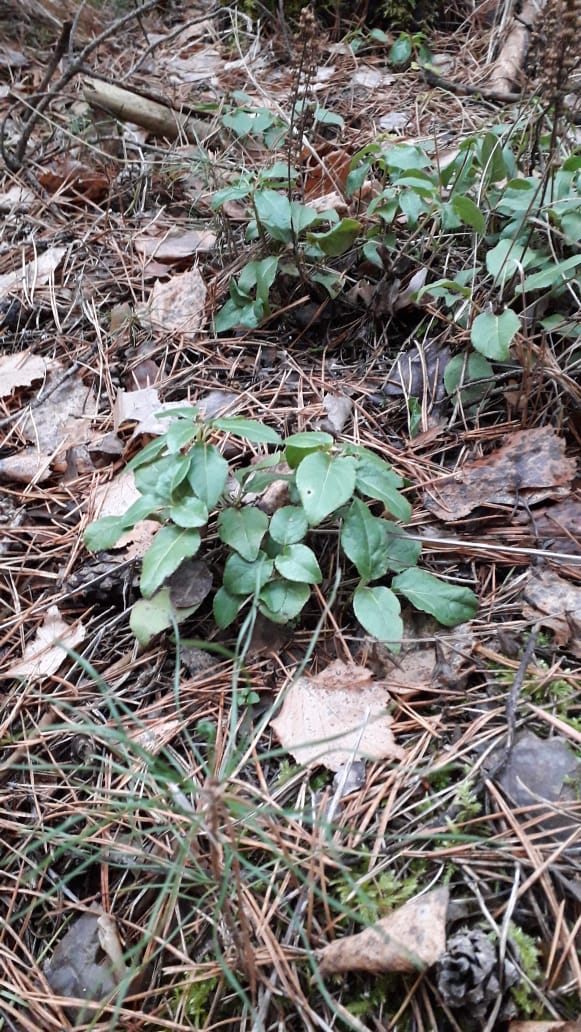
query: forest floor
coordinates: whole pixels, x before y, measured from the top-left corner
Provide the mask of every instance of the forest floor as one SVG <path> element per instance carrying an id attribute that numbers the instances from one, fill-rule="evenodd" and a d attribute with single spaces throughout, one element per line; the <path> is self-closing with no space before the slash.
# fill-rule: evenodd
<path id="1" fill-rule="evenodd" d="M 0 831 L 0 1030 L 404 1030 L 545 1032 L 578 1028 L 581 993 L 581 576 L 579 239 L 581 222 L 578 58 L 567 35 L 551 34 L 551 5 L 522 76 L 522 98 L 485 96 L 495 62 L 511 30 L 501 8 L 420 34 L 359 27 L 345 36 L 303 17 L 300 31 L 267 18 L 258 26 L 234 6 L 221 12 L 186 3 L 62 7 L 79 16 L 61 32 L 56 17 L 35 18 L 30 0 L 0 24 L 0 219 L 0 570 L 1 580 Z M 427 64 L 445 79 L 483 90 L 450 89 L 419 67 Z"/>

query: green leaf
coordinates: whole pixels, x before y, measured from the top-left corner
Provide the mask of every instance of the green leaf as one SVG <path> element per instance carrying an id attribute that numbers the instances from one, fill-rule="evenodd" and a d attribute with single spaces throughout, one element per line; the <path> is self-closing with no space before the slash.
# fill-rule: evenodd
<path id="1" fill-rule="evenodd" d="M 238 287 L 244 294 L 249 295 L 252 289 L 256 287 L 258 297 L 264 301 L 268 302 L 269 291 L 276 277 L 279 259 L 275 256 L 271 256 L 262 260 L 247 263 L 242 270 L 238 279 Z"/>
<path id="2" fill-rule="evenodd" d="M 283 553 L 277 556 L 274 561 L 275 568 L 286 579 L 306 584 L 320 584 L 322 580 L 322 574 L 315 555 L 310 548 L 302 544 L 293 544 L 286 547 Z"/>
<path id="3" fill-rule="evenodd" d="M 159 500 L 155 496 L 149 495 L 144 495 L 138 498 L 120 518 L 127 529 L 134 527 L 136 523 L 148 518 L 152 514 L 158 512 L 161 508 Z"/>
<path id="4" fill-rule="evenodd" d="M 331 216 L 331 212 L 319 213 L 313 208 L 297 201 L 293 201 L 290 206 L 291 210 L 291 222 L 294 233 L 298 236 L 307 228 L 313 224 L 324 220 L 328 220 Z"/>
<path id="5" fill-rule="evenodd" d="M 179 454 L 165 455 L 149 465 L 140 467 L 134 471 L 134 479 L 137 489 L 144 495 L 149 495 L 157 498 L 159 502 L 169 504 L 175 491 L 186 478 L 190 467 L 190 455 Z"/>
<path id="6" fill-rule="evenodd" d="M 433 615 L 439 623 L 445 626 L 454 626 L 474 617 L 479 607 L 478 599 L 470 589 L 449 584 L 422 570 L 416 569 L 409 569 L 393 579 L 392 585 L 394 589 L 400 592 L 419 610 Z"/>
<path id="7" fill-rule="evenodd" d="M 354 499 L 345 518 L 341 532 L 341 545 L 348 558 L 353 562 L 362 578 L 368 582 L 384 576 L 388 568 L 387 536 L 384 521 L 372 515 L 366 505 L 358 499 Z"/>
<path id="8" fill-rule="evenodd" d="M 395 525 L 386 520 L 386 524 L 388 555 L 388 569 L 399 574 L 409 567 L 415 566 L 421 554 L 421 543 L 410 538 Z"/>
<path id="9" fill-rule="evenodd" d="M 403 482 L 401 478 L 391 470 L 387 464 L 380 465 L 375 461 L 363 458 L 357 463 L 356 478 L 356 488 L 362 495 L 381 501 L 392 515 L 404 522 L 408 522 L 412 513 L 412 507 L 405 497 L 400 494 L 397 489 Z"/>
<path id="10" fill-rule="evenodd" d="M 262 226 L 267 230 L 274 239 L 283 242 L 291 242 L 293 233 L 291 218 L 291 205 L 287 196 L 272 189 L 263 189 L 256 192 L 254 196 L 254 205 L 257 217 Z"/>
<path id="11" fill-rule="evenodd" d="M 277 445 L 281 443 L 281 438 L 275 430 L 257 421 L 241 417 L 221 417 L 211 420 L 212 426 L 224 432 L 231 433 L 239 437 L 254 443 L 268 443 Z"/>
<path id="12" fill-rule="evenodd" d="M 486 358 L 476 352 L 467 356 L 462 354 L 454 356 L 447 364 L 444 374 L 444 383 L 448 394 L 453 395 L 461 387 L 460 397 L 463 405 L 471 404 L 480 400 L 485 394 L 488 388 L 486 383 L 475 383 L 475 381 L 490 380 L 494 375 L 493 368 Z"/>
<path id="13" fill-rule="evenodd" d="M 143 645 L 147 645 L 153 637 L 172 626 L 174 622 L 180 623 L 195 612 L 201 603 L 192 606 L 181 608 L 174 607 L 171 601 L 169 587 L 159 590 L 152 598 L 141 598 L 132 607 L 130 617 L 130 627 L 136 639 Z"/>
<path id="14" fill-rule="evenodd" d="M 292 582 L 287 580 L 274 580 L 267 584 L 260 593 L 259 602 L 259 609 L 265 616 L 273 622 L 283 624 L 296 618 L 310 597 L 310 588 L 308 584 Z"/>
<path id="15" fill-rule="evenodd" d="M 411 40 L 409 34 L 401 34 L 391 48 L 387 59 L 390 64 L 399 65 L 407 63 L 411 57 L 412 49 Z"/>
<path id="16" fill-rule="evenodd" d="M 334 442 L 334 438 L 328 433 L 319 431 L 296 433 L 287 438 L 285 444 L 285 460 L 292 469 L 296 468 L 305 457 L 307 455 L 323 448 L 327 448 L 332 446 Z"/>
<path id="17" fill-rule="evenodd" d="M 246 560 L 252 562 L 257 558 L 262 540 L 268 528 L 268 517 L 263 511 L 251 506 L 239 508 L 231 508 L 223 510 L 218 516 L 218 531 L 220 539 L 236 551 Z"/>
<path id="18" fill-rule="evenodd" d="M 454 194 L 451 200 L 452 206 L 456 214 L 462 223 L 469 226 L 481 235 L 485 235 L 486 225 L 485 219 L 479 208 L 470 198 L 463 195 Z"/>
<path id="19" fill-rule="evenodd" d="M 126 532 L 128 528 L 122 516 L 107 516 L 93 522 L 86 527 L 83 536 L 84 543 L 87 549 L 92 552 L 109 549 L 113 547 Z"/>
<path id="20" fill-rule="evenodd" d="M 217 626 L 223 629 L 230 625 L 236 617 L 241 608 L 244 603 L 244 597 L 231 595 L 222 585 L 217 591 L 213 600 L 213 613 Z"/>
<path id="21" fill-rule="evenodd" d="M 228 558 L 224 567 L 223 585 L 230 595 L 234 596 L 239 595 L 243 596 L 254 595 L 263 587 L 272 575 L 274 565 L 272 560 L 267 558 L 263 552 L 253 561 L 247 561 L 237 554 L 233 554 Z"/>
<path id="22" fill-rule="evenodd" d="M 344 218 L 335 226 L 325 233 L 310 233 L 306 235 L 309 242 L 316 243 L 321 249 L 325 255 L 332 257 L 340 256 L 350 249 L 356 239 L 361 228 L 361 223 L 351 218 Z"/>
<path id="23" fill-rule="evenodd" d="M 159 455 L 166 447 L 165 436 L 160 436 L 150 442 L 139 452 L 133 458 L 125 467 L 129 471 L 134 470 L 141 466 L 147 465 L 156 459 Z"/>
<path id="24" fill-rule="evenodd" d="M 269 529 L 270 537 L 276 542 L 284 546 L 302 541 L 308 531 L 308 522 L 302 507 L 289 505 L 278 509 L 272 516 Z"/>
<path id="25" fill-rule="evenodd" d="M 300 499 L 310 525 L 315 526 L 350 499 L 355 488 L 355 459 L 348 457 L 334 458 L 327 453 L 316 452 L 306 456 L 299 465 L 296 475 L 296 484 Z"/>
<path id="26" fill-rule="evenodd" d="M 216 333 L 222 333 L 234 328 L 241 327 L 252 329 L 258 326 L 265 314 L 263 301 L 257 301 L 241 306 L 230 298 L 214 317 L 214 327 Z"/>
<path id="27" fill-rule="evenodd" d="M 215 446 L 201 441 L 193 447 L 189 453 L 191 460 L 191 467 L 188 474 L 188 480 L 194 492 L 207 506 L 208 510 L 212 510 L 220 498 L 224 490 L 228 474 L 228 464 Z"/>
<path id="28" fill-rule="evenodd" d="M 209 516 L 207 507 L 201 499 L 193 496 L 189 496 L 177 504 L 173 505 L 169 508 L 169 518 L 178 526 L 184 528 L 194 528 L 204 526 L 207 524 Z"/>
<path id="29" fill-rule="evenodd" d="M 336 113 L 322 107 L 318 107 L 315 111 L 314 116 L 314 122 L 321 124 L 335 125 L 342 128 L 345 123 L 343 117 Z"/>
<path id="30" fill-rule="evenodd" d="M 471 334 L 471 341 L 475 349 L 488 358 L 502 362 L 510 360 L 509 345 L 520 328 L 521 321 L 518 315 L 507 307 L 499 316 L 491 312 L 482 313 L 476 317 L 472 325 Z"/>
<path id="31" fill-rule="evenodd" d="M 246 181 L 231 185 L 215 192 L 212 197 L 211 206 L 213 210 L 217 210 L 226 203 L 230 201 L 235 201 L 242 200 L 249 196 L 252 188 L 250 182 Z"/>
<path id="32" fill-rule="evenodd" d="M 550 264 L 548 268 L 540 272 L 526 276 L 523 287 L 517 286 L 516 291 L 535 291 L 552 287 L 561 287 L 568 281 L 574 278 L 571 274 L 581 263 L 581 252 L 557 263 Z"/>
<path id="33" fill-rule="evenodd" d="M 483 168 L 485 181 L 490 182 L 498 182 L 506 178 L 508 174 L 507 165 L 503 153 L 503 148 L 501 140 L 493 133 L 485 133 L 482 143 L 480 154 L 480 162 Z"/>
<path id="34" fill-rule="evenodd" d="M 194 529 L 184 529 L 172 526 L 160 528 L 143 558 L 140 585 L 142 594 L 146 597 L 150 597 L 163 582 L 169 576 L 176 570 L 184 559 L 194 556 L 200 547 L 201 539 L 199 532 Z"/>
<path id="35" fill-rule="evenodd" d="M 168 451 L 171 454 L 179 453 L 183 447 L 187 445 L 199 434 L 200 430 L 193 421 L 180 418 L 171 423 L 165 434 L 165 438 Z"/>
<path id="36" fill-rule="evenodd" d="M 398 600 L 391 590 L 384 586 L 364 587 L 357 588 L 353 597 L 353 608 L 357 619 L 367 633 L 385 643 L 391 651 L 398 652 L 403 634 L 403 624 L 400 614 L 400 605 Z"/>

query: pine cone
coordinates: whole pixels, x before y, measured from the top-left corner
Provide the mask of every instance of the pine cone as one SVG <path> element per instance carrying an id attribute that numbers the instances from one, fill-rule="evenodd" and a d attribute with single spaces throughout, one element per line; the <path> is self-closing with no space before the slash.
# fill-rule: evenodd
<path id="1" fill-rule="evenodd" d="M 499 960 L 496 946 L 482 930 L 476 929 L 471 931 L 464 930 L 449 938 L 447 950 L 439 964 L 438 987 L 444 1002 L 451 1008 L 469 1007 L 471 1015 L 475 1020 L 483 1021 L 490 1009 L 496 1002 L 501 991 L 499 979 Z M 519 981 L 519 976 L 516 967 L 509 959 L 505 958 L 502 976 L 502 992 Z M 512 1001 L 507 999 L 497 1016 L 507 1018 L 514 1012 Z"/>

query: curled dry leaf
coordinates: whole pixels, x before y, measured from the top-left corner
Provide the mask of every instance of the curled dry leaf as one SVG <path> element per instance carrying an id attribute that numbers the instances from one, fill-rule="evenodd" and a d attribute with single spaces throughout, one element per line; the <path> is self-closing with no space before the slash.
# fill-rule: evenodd
<path id="1" fill-rule="evenodd" d="M 64 621 L 56 604 L 48 609 L 44 622 L 38 630 L 35 638 L 25 647 L 22 660 L 12 665 L 1 677 L 23 677 L 38 678 L 50 676 L 56 672 L 66 658 L 65 647 L 74 648 L 85 638 L 85 628 L 81 622 L 71 625 Z"/>
<path id="2" fill-rule="evenodd" d="M 549 425 L 513 433 L 501 447 L 484 458 L 464 464 L 456 473 L 438 482 L 434 488 L 426 492 L 424 501 L 427 508 L 441 519 L 448 522 L 459 519 L 482 505 L 531 505 L 552 497 L 568 494 L 570 484 L 575 474 L 576 461 L 565 457 L 565 443 Z"/>
<path id="3" fill-rule="evenodd" d="M 116 928 L 112 918 L 96 911 L 82 914 L 73 921 L 68 930 L 56 947 L 50 959 L 45 966 L 45 976 L 53 992 L 59 996 L 76 998 L 88 1001 L 102 1001 L 110 996 L 126 972 Z M 86 1006 L 65 1008 L 69 1016 L 76 1022 L 89 1021 L 92 1013 Z M 97 959 L 104 954 L 104 960 Z"/>
<path id="4" fill-rule="evenodd" d="M 284 747 L 302 764 L 322 764 L 334 772 L 350 760 L 365 758 L 374 760 L 384 758 L 403 759 L 406 751 L 395 744 L 391 728 L 392 720 L 387 711 L 390 699 L 385 683 L 374 681 L 369 670 L 352 663 L 335 661 L 315 677 L 301 677 L 291 685 L 278 715 L 272 722 L 272 726 Z"/>
<path id="5" fill-rule="evenodd" d="M 363 971 L 375 974 L 390 972 L 413 973 L 421 972 L 435 964 L 444 954 L 446 947 L 446 916 L 449 894 L 447 888 L 441 887 L 414 899 L 360 933 L 345 937 L 330 944 L 319 953 L 319 969 L 322 976 L 350 971 Z"/>

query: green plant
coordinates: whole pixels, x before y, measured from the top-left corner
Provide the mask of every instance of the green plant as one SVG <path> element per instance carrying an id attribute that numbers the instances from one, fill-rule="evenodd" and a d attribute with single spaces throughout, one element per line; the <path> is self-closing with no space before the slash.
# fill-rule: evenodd
<path id="1" fill-rule="evenodd" d="M 340 276 L 320 264 L 328 258 L 342 255 L 352 246 L 362 226 L 357 220 L 339 217 L 334 209 L 319 212 L 312 207 L 299 201 L 289 199 L 288 192 L 299 174 L 282 161 L 278 163 L 254 177 L 248 174 L 241 175 L 234 184 L 217 192 L 212 201 L 213 209 L 218 210 L 228 201 L 248 201 L 249 219 L 246 231 L 247 240 L 260 240 L 266 257 L 246 264 L 237 280 L 231 279 L 229 289 L 230 297 L 214 318 L 215 329 L 219 334 L 237 326 L 254 329 L 270 312 L 270 290 L 280 270 L 286 275 L 322 284 L 333 297 L 337 292 Z M 290 245 L 294 255 L 281 255 Z M 324 227 L 321 232 L 313 232 L 313 227 Z"/>
<path id="2" fill-rule="evenodd" d="M 337 535 L 343 553 L 359 575 L 352 597 L 354 615 L 367 632 L 397 650 L 402 634 L 400 596 L 448 627 L 474 616 L 478 603 L 471 590 L 447 583 L 416 567 L 422 546 L 405 535 L 395 521 L 384 516 L 385 511 L 404 524 L 411 516 L 411 506 L 400 490 L 404 483 L 388 464 L 363 446 L 352 444 L 336 445 L 330 433 L 312 432 L 294 434 L 283 443 L 276 432 L 260 423 L 235 416 L 205 421 L 194 407 L 173 410 L 169 430 L 146 446 L 129 464 L 141 496 L 123 516 L 106 517 L 87 526 L 84 543 L 93 551 L 112 547 L 127 530 L 146 517 L 162 524 L 143 558 L 140 585 L 144 598 L 170 613 L 165 626 L 192 613 L 175 614 L 165 582 L 183 561 L 199 553 L 204 528 L 210 525 L 227 552 L 222 567 L 222 583 L 213 597 L 215 623 L 225 629 L 247 605 L 277 624 L 296 620 L 310 597 L 312 585 L 330 586 L 331 570 L 322 571 L 315 548 L 331 534 Z M 229 466 L 212 438 L 219 433 L 237 436 L 256 443 L 275 445 L 279 450 L 235 471 L 235 488 L 227 487 Z M 286 481 L 289 501 L 270 516 L 254 504 L 255 496 L 275 481 Z M 149 612 L 131 624 L 137 635 L 146 641 L 150 635 Z M 272 466 L 284 461 L 283 473 Z M 371 508 L 381 508 L 382 515 L 375 515 Z"/>

